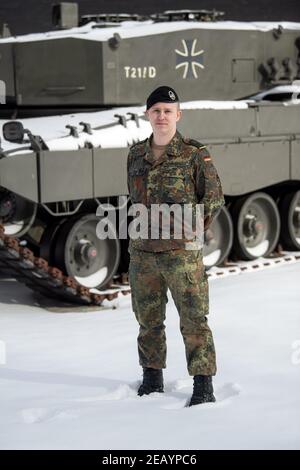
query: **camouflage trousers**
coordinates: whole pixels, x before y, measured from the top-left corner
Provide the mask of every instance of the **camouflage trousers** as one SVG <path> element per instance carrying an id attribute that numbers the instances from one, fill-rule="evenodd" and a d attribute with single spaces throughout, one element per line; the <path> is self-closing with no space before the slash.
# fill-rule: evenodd
<path id="1" fill-rule="evenodd" d="M 185 345 L 187 365 L 189 375 L 216 375 L 216 357 L 212 333 L 208 325 L 206 316 L 209 312 L 208 283 L 200 251 L 182 250 L 175 250 L 163 252 L 146 252 L 131 249 L 130 258 L 129 278 L 132 291 L 132 307 L 139 325 L 138 345 L 139 361 L 141 366 L 159 369 L 166 367 L 166 340 L 164 323 L 167 303 L 167 292 L 169 288 L 180 317 L 180 328 Z"/>

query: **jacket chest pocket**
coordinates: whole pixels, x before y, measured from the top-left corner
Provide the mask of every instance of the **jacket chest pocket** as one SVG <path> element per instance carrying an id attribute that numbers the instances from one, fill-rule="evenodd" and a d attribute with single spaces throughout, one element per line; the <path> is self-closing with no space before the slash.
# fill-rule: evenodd
<path id="1" fill-rule="evenodd" d="M 184 202 L 185 196 L 185 176 L 169 175 L 161 175 L 160 197 L 162 202 L 175 203 L 180 203 Z"/>
<path id="2" fill-rule="evenodd" d="M 146 168 L 130 168 L 128 174 L 129 178 L 129 182 L 130 198 L 133 203 L 145 203 L 146 198 L 147 184 L 147 176 L 148 172 Z"/>
<path id="3" fill-rule="evenodd" d="M 195 186 L 191 172 L 191 164 L 184 162 L 173 162 L 175 163 L 170 163 L 163 168 L 160 174 L 161 180 L 161 198 L 162 202 L 184 204 L 195 202 Z"/>

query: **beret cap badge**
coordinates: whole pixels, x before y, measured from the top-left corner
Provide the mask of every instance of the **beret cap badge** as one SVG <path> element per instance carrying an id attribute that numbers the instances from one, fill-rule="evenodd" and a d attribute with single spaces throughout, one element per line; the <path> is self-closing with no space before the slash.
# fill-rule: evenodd
<path id="1" fill-rule="evenodd" d="M 147 106 L 147 110 L 152 107 L 155 103 L 161 102 L 168 103 L 174 103 L 179 101 L 179 97 L 174 89 L 168 86 L 161 86 L 157 88 L 148 96 L 146 106 Z"/>

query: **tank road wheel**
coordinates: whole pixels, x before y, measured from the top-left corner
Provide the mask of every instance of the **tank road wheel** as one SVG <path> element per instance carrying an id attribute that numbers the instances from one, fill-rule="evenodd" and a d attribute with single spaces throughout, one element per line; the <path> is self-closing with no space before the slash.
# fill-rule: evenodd
<path id="1" fill-rule="evenodd" d="M 300 191 L 295 192 L 291 193 L 285 195 L 280 202 L 279 207 L 281 219 L 281 230 L 280 239 L 284 247 L 289 250 L 300 250 Z"/>
<path id="2" fill-rule="evenodd" d="M 257 192 L 249 196 L 239 199 L 232 207 L 232 217 L 234 225 L 234 236 L 233 249 L 238 258 L 249 260 L 268 255 L 275 247 L 279 238 L 280 226 L 280 218 L 278 209 L 273 199 L 265 193 L 261 192 Z"/>
<path id="3" fill-rule="evenodd" d="M 23 236 L 31 227 L 35 219 L 37 211 L 37 204 L 5 189 L 0 189 L 0 220 L 5 229 L 5 234 L 8 235 L 19 237 Z"/>
<path id="4" fill-rule="evenodd" d="M 39 256 L 47 260 L 50 265 L 55 265 L 54 254 L 54 248 L 56 244 L 56 240 L 60 230 L 63 224 L 69 219 L 64 218 L 60 220 L 59 219 L 55 220 L 52 224 L 48 224 L 43 233 L 40 243 L 40 247 Z"/>
<path id="5" fill-rule="evenodd" d="M 57 234 L 53 257 L 55 265 L 77 280 L 82 285 L 89 288 L 98 288 L 108 283 L 113 276 L 118 266 L 120 257 L 120 246 L 115 229 L 112 224 L 107 227 L 111 238 L 99 239 L 96 233 L 96 228 L 100 218 L 92 214 L 88 214 L 78 218 L 73 218 L 64 223 Z"/>
<path id="6" fill-rule="evenodd" d="M 220 265 L 228 255 L 231 249 L 233 240 L 233 226 L 231 217 L 226 207 L 222 207 L 218 215 L 206 231 L 204 235 L 203 257 L 205 266 L 209 268 L 214 265 Z"/>

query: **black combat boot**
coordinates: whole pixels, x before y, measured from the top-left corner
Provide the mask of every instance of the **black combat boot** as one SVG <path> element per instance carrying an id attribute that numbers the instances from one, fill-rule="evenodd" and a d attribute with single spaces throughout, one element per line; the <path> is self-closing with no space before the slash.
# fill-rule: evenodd
<path id="1" fill-rule="evenodd" d="M 191 406 L 209 402 L 215 402 L 216 400 L 214 396 L 213 391 L 212 376 L 196 375 L 195 377 L 194 375 L 193 393 L 188 406 Z"/>
<path id="2" fill-rule="evenodd" d="M 149 368 L 145 367 L 147 368 L 143 368 L 143 381 L 138 390 L 138 395 L 141 396 L 145 394 L 147 395 L 153 392 L 160 392 L 160 393 L 164 392 L 163 376 L 162 369 L 157 369 Z"/>

